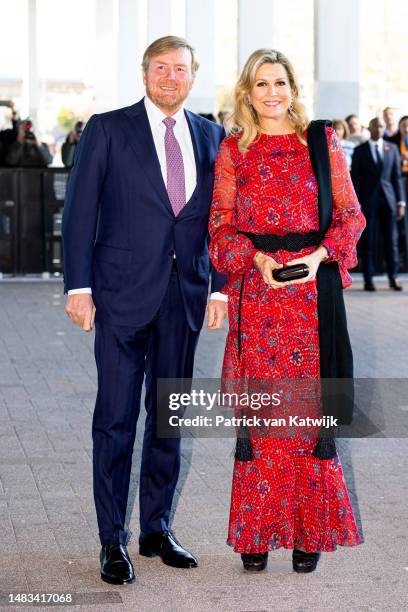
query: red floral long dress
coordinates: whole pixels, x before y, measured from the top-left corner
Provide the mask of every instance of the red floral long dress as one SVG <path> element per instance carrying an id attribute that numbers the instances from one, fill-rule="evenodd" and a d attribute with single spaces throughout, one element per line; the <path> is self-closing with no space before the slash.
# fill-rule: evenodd
<path id="1" fill-rule="evenodd" d="M 223 378 L 268 379 L 320 378 L 320 369 L 316 280 L 273 290 L 264 282 L 253 261 L 256 250 L 249 239 L 236 230 L 262 234 L 304 233 L 319 230 L 317 184 L 306 147 L 295 134 L 281 135 L 261 135 L 244 156 L 238 149 L 239 133 L 223 139 L 216 162 L 214 191 L 210 219 L 210 255 L 215 268 L 229 277 L 227 283 L 229 326 L 223 365 Z M 350 502 L 339 457 L 323 460 L 311 456 L 316 438 L 288 438 L 253 437 L 253 460 L 234 462 L 228 542 L 239 553 L 263 552 L 283 547 L 288 549 L 299 548 L 307 552 L 335 550 L 337 545 L 353 546 L 362 543 Z M 344 154 L 333 130 L 326 127 L 331 162 L 333 209 L 332 223 L 323 242 L 332 260 L 339 264 L 343 287 L 351 285 L 351 278 L 346 269 L 356 266 L 356 244 L 365 226 L 365 221 L 353 188 Z M 271 256 L 282 264 L 312 252 L 317 247 L 308 247 L 299 252 L 277 251 Z M 238 306 L 242 275 L 246 272 L 241 307 L 241 351 L 238 357 Z"/>

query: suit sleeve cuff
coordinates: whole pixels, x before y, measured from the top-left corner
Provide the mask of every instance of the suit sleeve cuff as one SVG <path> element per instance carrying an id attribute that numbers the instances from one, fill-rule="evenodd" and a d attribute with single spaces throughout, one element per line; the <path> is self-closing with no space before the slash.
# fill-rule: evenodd
<path id="1" fill-rule="evenodd" d="M 219 292 L 215 292 L 210 294 L 210 299 L 213 300 L 218 300 L 226 302 L 228 301 L 228 297 L 226 294 Z"/>
<path id="2" fill-rule="evenodd" d="M 86 287 L 84 288 L 80 288 L 76 289 L 68 290 L 68 295 L 84 294 L 88 294 L 91 295 L 92 293 L 92 291 L 90 287 Z"/>

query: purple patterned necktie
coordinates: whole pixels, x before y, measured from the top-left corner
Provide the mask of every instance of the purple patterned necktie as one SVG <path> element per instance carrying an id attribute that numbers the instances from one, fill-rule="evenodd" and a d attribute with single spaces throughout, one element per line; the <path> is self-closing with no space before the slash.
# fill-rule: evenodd
<path id="1" fill-rule="evenodd" d="M 166 127 L 165 140 L 165 147 L 167 171 L 167 189 L 170 202 L 175 216 L 177 216 L 186 203 L 185 180 L 184 167 L 182 155 L 180 146 L 174 134 L 173 129 L 176 122 L 172 117 L 166 117 L 163 122 Z"/>

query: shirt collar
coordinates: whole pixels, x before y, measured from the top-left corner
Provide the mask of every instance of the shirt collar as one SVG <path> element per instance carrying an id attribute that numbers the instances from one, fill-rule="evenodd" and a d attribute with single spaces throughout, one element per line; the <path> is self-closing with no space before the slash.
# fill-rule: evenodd
<path id="1" fill-rule="evenodd" d="M 165 127 L 162 121 L 168 116 L 154 104 L 150 98 L 146 95 L 144 98 L 144 102 L 149 121 L 153 125 Z M 184 107 L 181 107 L 172 117 L 176 122 L 176 126 L 181 124 L 185 120 Z"/>
<path id="2" fill-rule="evenodd" d="M 369 141 L 371 146 L 375 148 L 377 146 L 381 149 L 383 148 L 383 144 L 384 142 L 383 138 L 381 138 L 376 141 L 370 138 Z"/>

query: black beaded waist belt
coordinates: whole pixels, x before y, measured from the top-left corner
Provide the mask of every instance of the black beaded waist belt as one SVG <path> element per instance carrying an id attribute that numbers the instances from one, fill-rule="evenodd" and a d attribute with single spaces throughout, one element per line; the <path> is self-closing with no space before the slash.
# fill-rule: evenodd
<path id="1" fill-rule="evenodd" d="M 267 252 L 275 252 L 279 250 L 285 250 L 291 252 L 296 252 L 300 251 L 304 248 L 318 245 L 321 241 L 320 232 L 316 231 L 305 233 L 289 233 L 284 235 L 264 234 L 257 234 L 249 232 L 237 231 L 238 234 L 244 235 L 251 240 L 254 248 Z"/>

